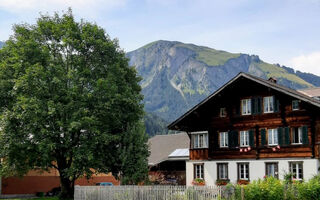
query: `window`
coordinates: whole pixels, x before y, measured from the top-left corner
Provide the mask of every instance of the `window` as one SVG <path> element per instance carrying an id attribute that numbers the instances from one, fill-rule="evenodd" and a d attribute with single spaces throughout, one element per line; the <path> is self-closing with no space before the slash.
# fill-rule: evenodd
<path id="1" fill-rule="evenodd" d="M 208 148 L 208 132 L 206 131 L 202 131 L 200 132 L 193 132 L 191 133 L 192 141 L 192 147 L 195 148 Z"/>
<path id="2" fill-rule="evenodd" d="M 292 131 L 292 144 L 301 144 L 303 143 L 302 138 L 302 134 L 303 130 L 302 132 L 302 127 L 295 127 L 291 129 Z"/>
<path id="3" fill-rule="evenodd" d="M 226 117 L 227 113 L 226 112 L 226 108 L 220 108 L 220 117 Z"/>
<path id="4" fill-rule="evenodd" d="M 268 129 L 268 145 L 278 145 L 278 133 L 277 129 Z"/>
<path id="5" fill-rule="evenodd" d="M 251 99 L 243 99 L 242 101 L 241 99 L 242 111 L 242 115 L 250 115 L 251 113 Z"/>
<path id="6" fill-rule="evenodd" d="M 274 97 L 272 96 L 268 96 L 270 97 L 264 97 L 264 103 L 263 101 L 264 105 L 264 113 L 273 113 L 274 111 Z"/>
<path id="7" fill-rule="evenodd" d="M 238 179 L 241 180 L 249 180 L 249 163 L 238 163 Z"/>
<path id="8" fill-rule="evenodd" d="M 228 132 L 220 132 L 220 147 L 228 147 Z"/>
<path id="9" fill-rule="evenodd" d="M 299 110 L 299 100 L 293 100 L 292 103 L 292 110 L 294 111 L 295 110 Z"/>
<path id="10" fill-rule="evenodd" d="M 194 164 L 194 179 L 199 178 L 199 179 L 203 179 L 204 177 L 204 165 L 202 164 Z"/>
<path id="11" fill-rule="evenodd" d="M 240 131 L 240 145 L 241 147 L 245 147 L 249 146 L 249 131 Z"/>
<path id="12" fill-rule="evenodd" d="M 217 163 L 217 166 L 218 180 L 228 179 L 228 164 L 226 163 Z"/>
<path id="13" fill-rule="evenodd" d="M 289 165 L 290 171 L 293 175 L 294 180 L 295 179 L 302 180 L 303 178 L 303 163 L 301 162 L 290 162 Z"/>
<path id="14" fill-rule="evenodd" d="M 278 163 L 266 163 L 266 176 L 270 176 L 278 178 Z"/>

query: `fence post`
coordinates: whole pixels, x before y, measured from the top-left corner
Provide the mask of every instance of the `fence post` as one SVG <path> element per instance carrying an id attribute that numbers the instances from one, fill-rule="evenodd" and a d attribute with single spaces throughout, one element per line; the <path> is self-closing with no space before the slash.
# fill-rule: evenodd
<path id="1" fill-rule="evenodd" d="M 242 185 L 241 188 L 241 200 L 244 200 L 244 189 Z"/>

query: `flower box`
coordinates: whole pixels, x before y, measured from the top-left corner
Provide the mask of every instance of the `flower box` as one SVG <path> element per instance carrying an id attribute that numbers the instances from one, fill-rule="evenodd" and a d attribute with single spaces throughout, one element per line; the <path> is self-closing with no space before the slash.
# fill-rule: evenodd
<path id="1" fill-rule="evenodd" d="M 192 182 L 192 185 L 197 186 L 205 186 L 205 181 L 202 179 L 196 178 L 198 179 L 194 179 Z"/>
<path id="2" fill-rule="evenodd" d="M 237 184 L 242 185 L 246 185 L 250 183 L 250 181 L 248 180 L 238 180 Z"/>
<path id="3" fill-rule="evenodd" d="M 216 180 L 216 185 L 218 186 L 222 186 L 226 185 L 231 181 L 228 179 L 223 179 L 219 180 Z"/>

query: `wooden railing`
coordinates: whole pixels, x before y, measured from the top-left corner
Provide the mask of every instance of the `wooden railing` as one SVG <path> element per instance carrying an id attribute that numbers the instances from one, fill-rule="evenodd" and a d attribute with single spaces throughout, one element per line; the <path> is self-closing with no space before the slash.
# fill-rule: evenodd
<path id="1" fill-rule="evenodd" d="M 159 185 L 155 186 L 75 186 L 75 190 L 74 199 L 77 200 L 214 200 L 218 199 L 221 195 L 222 189 L 221 187 L 199 186 L 195 187 L 177 186 L 164 186 Z"/>

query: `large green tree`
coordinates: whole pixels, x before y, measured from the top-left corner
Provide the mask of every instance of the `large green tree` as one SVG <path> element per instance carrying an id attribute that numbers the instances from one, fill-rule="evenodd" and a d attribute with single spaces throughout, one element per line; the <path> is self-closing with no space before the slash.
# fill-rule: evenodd
<path id="1" fill-rule="evenodd" d="M 61 198 L 72 198 L 75 180 L 84 176 L 89 177 L 94 173 L 106 173 L 110 172 L 123 178 L 128 183 L 136 183 L 146 177 L 148 152 L 146 143 L 147 138 L 141 121 L 143 117 L 143 110 L 141 90 L 138 77 L 134 68 L 128 66 L 128 60 L 115 39 L 111 40 L 104 30 L 95 24 L 84 21 L 77 22 L 74 18 L 71 10 L 61 15 L 57 14 L 51 16 L 42 14 L 35 25 L 22 24 L 13 26 L 14 33 L 0 51 L 0 117 L 1 122 L 0 137 L 0 157 L 4 158 L 0 166 L 1 176 L 18 175 L 23 175 L 31 169 L 39 169 L 46 170 L 53 167 L 59 171 L 62 191 Z"/>

